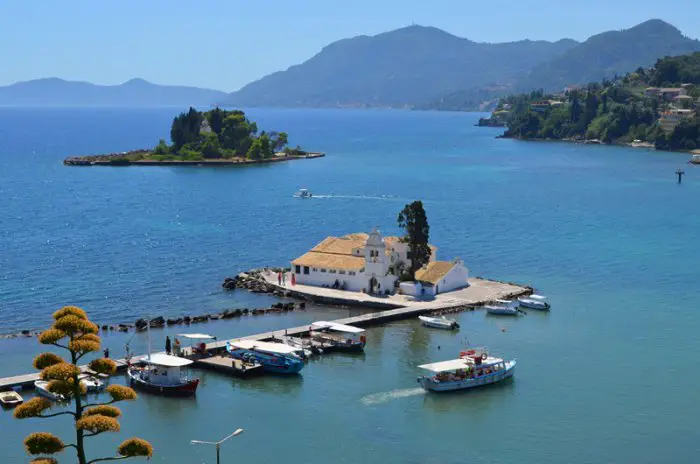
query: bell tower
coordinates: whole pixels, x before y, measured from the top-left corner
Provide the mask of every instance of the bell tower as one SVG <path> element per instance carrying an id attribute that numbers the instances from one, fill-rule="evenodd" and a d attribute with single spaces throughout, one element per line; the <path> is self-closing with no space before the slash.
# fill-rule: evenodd
<path id="1" fill-rule="evenodd" d="M 379 231 L 374 227 L 369 235 L 365 245 L 365 271 L 367 275 L 374 276 L 378 278 L 384 277 L 388 270 L 388 265 L 386 253 L 386 246 Z"/>

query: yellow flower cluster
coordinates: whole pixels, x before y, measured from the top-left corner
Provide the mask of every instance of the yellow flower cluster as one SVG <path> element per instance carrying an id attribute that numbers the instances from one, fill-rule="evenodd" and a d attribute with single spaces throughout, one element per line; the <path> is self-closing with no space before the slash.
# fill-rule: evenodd
<path id="1" fill-rule="evenodd" d="M 153 453 L 153 448 L 151 444 L 143 439 L 136 438 L 132 438 L 124 441 L 118 448 L 118 454 L 127 457 L 144 457 L 151 458 Z"/>
<path id="2" fill-rule="evenodd" d="M 87 431 L 95 434 L 105 432 L 118 432 L 120 429 L 120 423 L 114 418 L 96 414 L 81 418 L 81 419 L 76 422 L 76 428 L 80 430 Z"/>
<path id="3" fill-rule="evenodd" d="M 25 448 L 28 453 L 33 455 L 40 454 L 53 454 L 62 451 L 65 446 L 61 439 L 50 433 L 44 432 L 37 432 L 30 435 L 24 440 Z"/>
<path id="4" fill-rule="evenodd" d="M 118 385 L 109 385 L 106 390 L 107 392 L 112 398 L 115 401 L 135 400 L 137 397 L 136 392 L 132 388 L 124 386 Z"/>
<path id="5" fill-rule="evenodd" d="M 52 408 L 52 403 L 47 399 L 39 397 L 35 397 L 19 405 L 14 412 L 14 417 L 18 419 L 24 419 L 38 416 L 45 410 Z"/>
<path id="6" fill-rule="evenodd" d="M 83 412 L 83 416 L 86 417 L 86 416 L 99 415 L 108 417 L 117 418 L 121 416 L 121 411 L 117 407 L 106 405 L 100 405 L 98 406 L 90 407 Z"/>

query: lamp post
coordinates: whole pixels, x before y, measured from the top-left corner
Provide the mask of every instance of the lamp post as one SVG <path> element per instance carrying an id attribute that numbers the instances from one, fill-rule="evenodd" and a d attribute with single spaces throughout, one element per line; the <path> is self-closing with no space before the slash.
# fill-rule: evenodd
<path id="1" fill-rule="evenodd" d="M 205 441 L 191 440 L 191 444 L 198 444 L 215 445 L 216 449 L 216 464 L 220 464 L 220 448 L 222 443 L 235 436 L 237 436 L 244 432 L 244 429 L 240 428 L 228 436 L 217 442 L 209 442 Z"/>

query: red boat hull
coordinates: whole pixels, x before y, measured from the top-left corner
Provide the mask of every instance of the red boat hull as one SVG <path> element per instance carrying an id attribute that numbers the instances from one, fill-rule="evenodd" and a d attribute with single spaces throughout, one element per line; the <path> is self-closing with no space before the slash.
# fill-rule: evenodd
<path id="1" fill-rule="evenodd" d="M 199 379 L 195 379 L 183 384 L 177 385 L 161 385 L 149 383 L 143 380 L 129 376 L 132 387 L 145 391 L 157 394 L 169 396 L 191 396 L 195 394 L 199 383 Z"/>

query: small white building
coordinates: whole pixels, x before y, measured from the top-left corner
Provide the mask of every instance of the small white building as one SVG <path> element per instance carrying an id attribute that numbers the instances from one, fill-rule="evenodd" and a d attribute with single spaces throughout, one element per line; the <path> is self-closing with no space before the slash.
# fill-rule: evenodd
<path id="1" fill-rule="evenodd" d="M 435 296 L 434 295 L 447 292 L 468 286 L 468 270 L 464 264 L 459 258 L 449 262 L 441 261 L 437 261 L 431 262 L 416 272 L 415 278 L 422 286 L 422 294 Z"/>
<path id="2" fill-rule="evenodd" d="M 375 227 L 370 234 L 356 233 L 340 237 L 328 237 L 302 256 L 292 261 L 292 269 L 296 282 L 300 284 L 348 290 L 374 294 L 394 294 L 399 286 L 399 278 L 410 266 L 410 254 L 408 244 L 401 241 L 399 237 L 383 237 Z M 437 268 L 430 266 L 442 262 L 435 261 L 437 248 L 431 245 L 431 253 L 430 262 L 425 269 L 429 270 L 428 279 L 437 274 L 435 269 L 450 269 L 451 275 L 443 276 L 446 283 L 437 282 L 435 292 L 466 286 L 467 272 L 462 263 L 463 272 L 451 271 L 458 263 L 443 263 Z M 463 274 L 464 278 L 461 282 L 456 282 Z"/>

